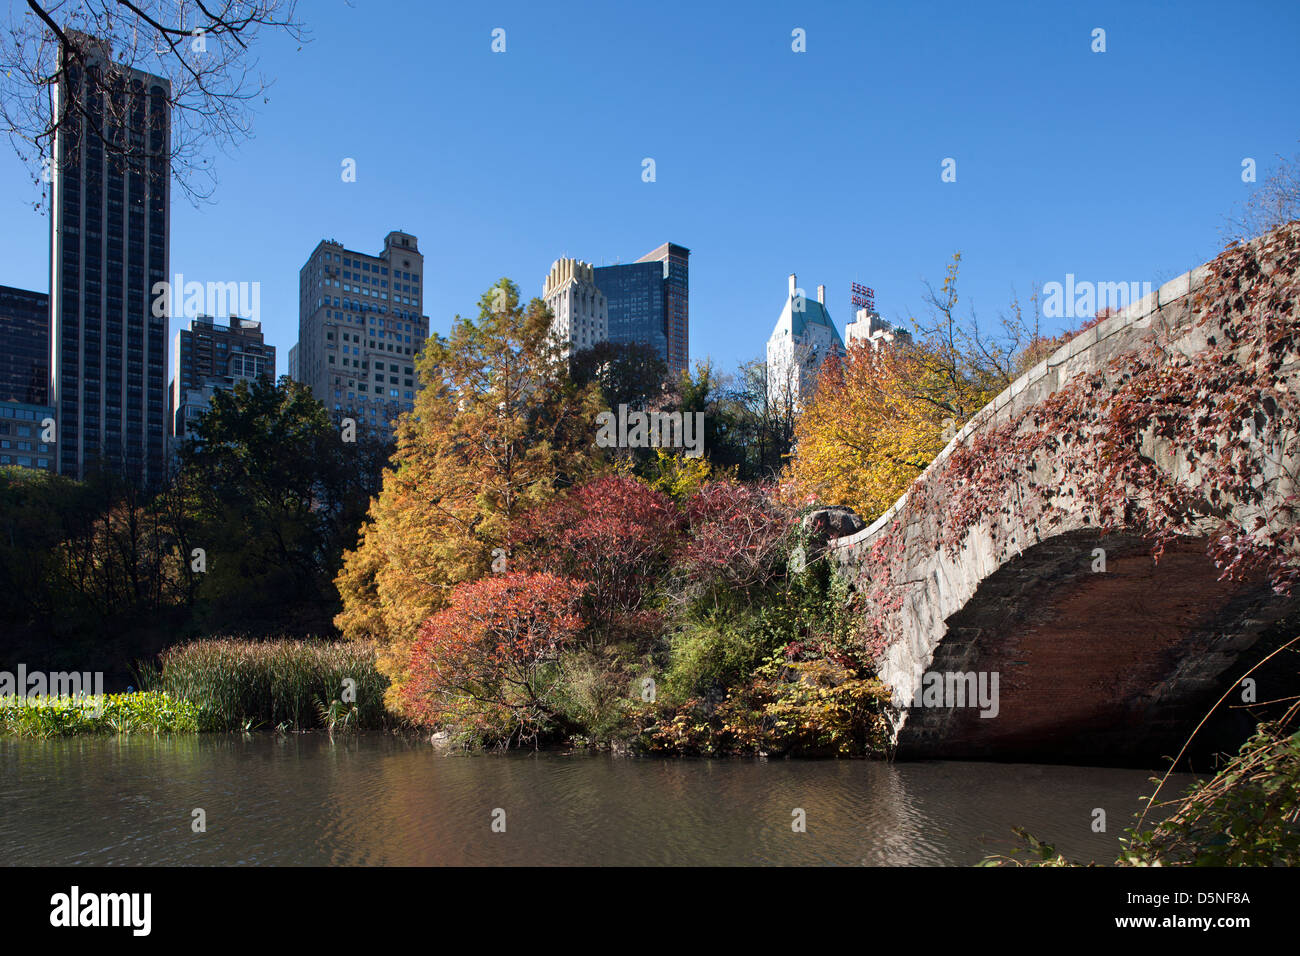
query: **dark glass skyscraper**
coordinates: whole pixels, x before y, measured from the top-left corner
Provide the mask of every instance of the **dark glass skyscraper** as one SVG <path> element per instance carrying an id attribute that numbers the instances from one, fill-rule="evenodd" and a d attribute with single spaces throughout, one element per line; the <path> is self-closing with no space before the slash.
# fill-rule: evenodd
<path id="1" fill-rule="evenodd" d="M 167 318 L 152 315 L 153 286 L 168 279 L 169 260 L 170 120 L 168 81 L 112 62 L 110 49 L 94 38 L 71 32 L 76 51 L 55 91 L 55 115 L 62 118 L 55 136 L 51 207 L 51 401 L 56 410 L 59 473 L 80 478 L 99 466 L 143 484 L 155 483 L 164 476 Z"/>
<path id="2" fill-rule="evenodd" d="M 667 337 L 663 324 L 664 310 L 664 287 L 661 264 L 652 262 L 594 268 L 594 282 L 607 299 L 608 341 L 618 344 L 643 344 L 652 348 L 667 361 Z"/>
<path id="3" fill-rule="evenodd" d="M 685 371 L 689 361 L 689 249 L 670 243 L 666 243 L 631 264 L 599 267 L 594 270 L 596 284 L 608 301 L 608 341 L 622 344 L 635 343 L 650 346 L 663 358 L 671 371 Z"/>
<path id="4" fill-rule="evenodd" d="M 50 332 L 49 301 L 47 294 L 0 286 L 0 400 L 46 406 L 48 401 Z"/>

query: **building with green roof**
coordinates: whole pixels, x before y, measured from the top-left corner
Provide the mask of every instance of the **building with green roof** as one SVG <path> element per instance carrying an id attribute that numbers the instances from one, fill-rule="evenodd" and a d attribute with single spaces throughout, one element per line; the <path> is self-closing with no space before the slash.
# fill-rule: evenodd
<path id="1" fill-rule="evenodd" d="M 796 274 L 789 275 L 787 299 L 767 344 L 767 368 L 769 401 L 779 409 L 797 410 L 812 396 L 821 365 L 830 354 L 845 355 L 845 345 L 825 305 L 825 286 L 818 286 L 816 301 L 808 300 L 797 284 Z"/>

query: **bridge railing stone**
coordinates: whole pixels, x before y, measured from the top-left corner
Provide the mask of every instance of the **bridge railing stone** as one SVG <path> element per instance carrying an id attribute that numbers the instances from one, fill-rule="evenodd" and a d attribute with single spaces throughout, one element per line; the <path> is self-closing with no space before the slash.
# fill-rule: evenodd
<path id="1" fill-rule="evenodd" d="M 889 716 L 899 748 L 918 748 L 918 741 L 942 738 L 955 723 L 951 706 L 912 708 L 907 702 L 926 670 L 969 672 L 983 659 L 1016 665 L 1005 689 L 1032 671 L 1018 655 L 1024 614 L 1037 611 L 1044 587 L 1061 589 L 1087 577 L 1078 561 L 1082 546 L 1098 534 L 1096 502 L 1078 492 L 1078 476 L 1046 447 L 1034 446 L 1030 461 L 1009 461 L 1001 476 L 1001 502 L 981 505 L 967 528 L 948 528 L 949 506 L 939 494 L 913 486 L 865 529 L 826 541 L 827 552 L 873 597 L 868 613 L 873 638 L 886 641 L 875 661 L 877 675 L 896 695 Z M 1102 373 L 1112 388 L 1114 360 L 1156 341 L 1161 349 L 1190 358 L 1204 351 L 1213 337 L 1224 354 L 1245 362 L 1256 345 L 1244 344 L 1233 353 L 1230 338 L 1218 336 L 1215 322 L 1198 323 L 1197 297 L 1212 280 L 1213 263 L 1206 263 L 1173 279 L 1076 336 L 1020 376 L 960 428 L 917 480 L 938 479 L 959 448 L 969 447 L 981 430 L 1021 421 L 1034 406 L 1086 376 Z M 1221 606 L 1202 634 L 1189 630 L 1187 640 L 1203 649 L 1168 675 L 1142 690 L 1144 706 L 1168 717 L 1177 697 L 1198 683 L 1207 687 L 1236 651 L 1279 614 L 1300 613 L 1300 604 L 1269 604 L 1253 591 L 1243 591 Z M 1196 480 L 1197 456 L 1179 445 L 1179 438 L 1151 430 L 1140 437 L 1143 454 L 1174 482 Z M 1281 501 L 1295 492 L 1289 475 L 1300 469 L 1300 446 L 1293 442 L 1265 476 Z M 1049 701 L 1033 713 L 1050 724 L 1053 685 L 1039 673 L 1038 698 L 1021 696 L 1018 702 Z M 1108 546 L 1123 560 L 1125 548 L 1140 550 L 1147 538 L 1118 529 Z M 1176 579 L 1184 586 L 1204 570 L 1204 551 L 1169 573 L 1192 575 Z M 1267 505 L 1243 503 L 1232 519 L 1243 527 L 1254 526 L 1252 506 L 1266 519 Z M 1087 587 L 1112 589 L 1122 603 L 1133 599 L 1121 574 L 1111 583 Z M 1117 619 L 1102 598 L 1097 622 L 1110 629 Z M 1213 590 L 1218 571 L 1210 567 L 1205 590 Z M 1183 601 L 1177 588 L 1165 588 L 1171 602 Z M 1207 515 L 1206 532 L 1219 524 Z M 1056 502 L 1049 516 L 1044 502 Z M 986 468 L 980 480 L 993 481 Z"/>
<path id="2" fill-rule="evenodd" d="M 897 633 L 878 662 L 878 676 L 898 694 L 907 692 L 931 662 L 947 631 L 946 621 L 972 598 L 981 582 L 997 571 L 1001 563 L 990 528 L 980 524 L 969 529 L 961 555 L 951 558 L 929 546 L 928 542 L 938 531 L 939 515 L 908 513 L 909 494 L 903 494 L 885 513 L 856 533 L 827 541 L 827 553 L 839 564 L 860 572 L 873 545 L 889 533 L 900 530 L 903 551 L 893 572 L 899 579 L 926 583 L 925 587 L 911 589 L 898 612 Z M 1184 274 L 1077 335 L 1009 385 L 955 434 L 917 481 L 944 467 L 956 449 L 967 443 L 981 429 L 1013 420 L 1079 376 L 1104 369 L 1111 359 L 1163 330 L 1178 337 L 1192 324 L 1192 296 L 1202 288 L 1209 269 L 1201 267 Z M 905 709 L 891 715 L 896 737 L 908 720 Z M 1018 530 L 1023 542 L 1028 528 Z"/>
<path id="3" fill-rule="evenodd" d="M 981 428 L 1008 420 L 1050 395 L 1078 376 L 1098 370 L 1117 354 L 1134 346 L 1158 324 L 1172 332 L 1185 327 L 1192 317 L 1191 299 L 1203 286 L 1209 274 L 1209 264 L 1204 264 L 1175 278 L 1076 336 L 1014 381 L 960 429 L 923 472 L 922 477 L 941 467 L 958 447 L 964 444 Z M 866 527 L 852 535 L 829 540 L 828 548 L 842 563 L 851 560 L 862 548 L 870 545 L 905 509 L 909 494 L 905 493 L 889 509 Z"/>

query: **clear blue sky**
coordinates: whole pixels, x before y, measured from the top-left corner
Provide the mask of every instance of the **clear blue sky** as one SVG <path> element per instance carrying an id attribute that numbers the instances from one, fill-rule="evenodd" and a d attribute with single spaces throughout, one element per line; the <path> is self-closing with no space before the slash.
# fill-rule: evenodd
<path id="1" fill-rule="evenodd" d="M 320 238 L 376 253 L 391 228 L 415 233 L 426 258 L 426 308 L 434 331 L 447 331 L 454 313 L 475 314 L 478 295 L 505 274 L 536 296 L 552 260 L 565 254 L 596 262 L 629 261 L 668 240 L 691 248 L 691 354 L 729 367 L 761 353 L 782 306 L 789 271 L 808 292 L 826 283 L 832 317 L 844 328 L 850 280 L 871 284 L 884 317 L 901 318 L 920 307 L 922 277 L 938 282 L 953 251 L 963 250 L 963 300 L 991 321 L 1012 295 L 1070 274 L 1095 281 L 1166 281 L 1218 252 L 1226 215 L 1255 188 L 1241 182 L 1241 159 L 1255 157 L 1261 181 L 1282 155 L 1300 152 L 1299 3 L 882 3 L 848 2 L 452 3 L 304 0 L 300 10 L 314 37 L 301 51 L 282 38 L 263 43 L 260 66 L 276 82 L 256 118 L 255 139 L 217 160 L 221 182 L 214 201 L 196 209 L 177 193 L 172 208 L 171 270 L 202 281 L 261 281 L 262 317 L 283 373 L 297 331 L 297 272 Z M 37 196 L 28 172 L 7 151 L 0 160 L 0 284 L 44 290 L 48 288 L 48 221 L 29 206 Z M 939 180 L 944 157 L 957 159 L 957 183 Z M 358 182 L 341 182 L 343 158 L 357 159 Z M 1107 53 L 1090 52 L 1094 27 L 1106 29 Z M 807 53 L 791 52 L 791 30 L 806 30 Z M 506 29 L 506 53 L 489 50 L 495 27 Z M 644 157 L 657 161 L 657 182 L 640 179 Z"/>

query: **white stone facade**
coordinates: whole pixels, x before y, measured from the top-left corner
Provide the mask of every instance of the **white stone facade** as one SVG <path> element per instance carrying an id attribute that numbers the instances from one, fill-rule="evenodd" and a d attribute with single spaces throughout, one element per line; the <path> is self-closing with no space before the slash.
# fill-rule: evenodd
<path id="1" fill-rule="evenodd" d="M 554 262 L 544 284 L 544 301 L 553 314 L 551 332 L 566 357 L 608 339 L 608 308 L 606 296 L 594 283 L 594 266 L 580 260 L 566 258 Z"/>
<path id="2" fill-rule="evenodd" d="M 850 349 L 856 341 L 874 347 L 886 345 L 910 343 L 912 338 L 909 332 L 895 327 L 890 323 L 882 319 L 876 312 L 863 308 L 856 312 L 856 321 L 847 325 L 845 335 L 846 344 Z"/>
<path id="3" fill-rule="evenodd" d="M 767 368 L 769 401 L 776 407 L 797 410 L 812 397 L 821 363 L 832 353 L 844 354 L 844 345 L 825 306 L 825 286 L 818 286 L 816 301 L 809 301 L 797 284 L 796 274 L 790 274 L 788 282 L 788 295 L 785 305 L 767 344 Z"/>

